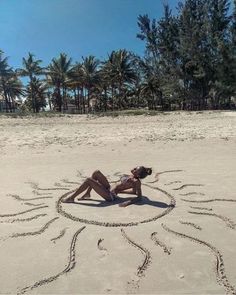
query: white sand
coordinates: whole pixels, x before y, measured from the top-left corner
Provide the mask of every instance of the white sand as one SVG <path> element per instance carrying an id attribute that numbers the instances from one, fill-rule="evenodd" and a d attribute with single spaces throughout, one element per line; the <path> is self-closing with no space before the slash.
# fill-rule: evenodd
<path id="1" fill-rule="evenodd" d="M 83 116 L 73 116 L 49 118 L 0 118 L 0 203 L 1 250 L 0 255 L 1 275 L 0 294 L 6 294 L 107 294 L 227 294 L 236 294 L 236 253 L 235 249 L 236 235 L 236 219 L 235 215 L 236 203 L 236 112 L 216 112 L 186 113 L 178 112 L 149 117 L 144 116 L 107 118 L 98 118 Z M 136 165 L 153 166 L 154 174 L 143 181 L 143 203 L 122 208 L 115 204 L 106 203 L 93 192 L 92 197 L 96 201 L 85 201 L 81 204 L 61 204 L 59 200 L 62 195 L 72 190 L 96 169 L 100 169 L 112 181 L 119 179 L 118 174 L 127 173 Z M 159 181 L 152 183 L 156 173 L 159 173 Z M 211 202 L 190 202 L 188 201 L 207 201 Z"/>

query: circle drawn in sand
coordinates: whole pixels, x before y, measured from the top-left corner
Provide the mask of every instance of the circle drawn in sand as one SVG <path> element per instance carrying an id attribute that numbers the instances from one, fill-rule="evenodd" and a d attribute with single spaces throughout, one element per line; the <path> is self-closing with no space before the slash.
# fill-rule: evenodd
<path id="1" fill-rule="evenodd" d="M 100 226 L 109 227 L 120 227 L 137 226 L 137 225 L 154 221 L 166 215 L 171 212 L 174 208 L 176 203 L 175 198 L 168 192 L 157 187 L 152 186 L 147 184 L 142 184 L 148 187 L 155 191 L 157 191 L 162 194 L 162 198 L 165 197 L 168 201 L 167 203 L 156 201 L 152 201 L 148 200 L 146 204 L 151 205 L 153 214 L 150 211 L 150 206 L 147 212 L 147 216 L 145 218 L 145 214 L 139 212 L 143 212 L 143 208 L 139 208 L 135 213 L 135 208 L 141 207 L 137 204 L 132 206 L 132 212 L 128 214 L 128 211 L 125 212 L 126 209 L 119 207 L 117 203 L 112 203 L 107 205 L 107 210 L 113 210 L 116 217 L 119 216 L 122 220 L 122 222 L 112 221 L 108 221 L 104 220 L 104 216 L 106 216 L 106 211 L 103 207 L 103 213 L 99 214 L 99 210 L 101 210 L 101 206 L 97 205 L 91 205 L 96 208 L 92 210 L 87 210 L 87 216 L 84 216 L 85 206 L 92 206 L 88 204 L 83 205 L 82 203 L 78 204 L 64 203 L 61 201 L 70 194 L 73 192 L 71 191 L 66 193 L 62 195 L 56 204 L 56 209 L 59 214 L 74 221 Z M 155 199 L 159 200 L 159 196 Z M 142 219 L 139 217 L 142 216 Z"/>

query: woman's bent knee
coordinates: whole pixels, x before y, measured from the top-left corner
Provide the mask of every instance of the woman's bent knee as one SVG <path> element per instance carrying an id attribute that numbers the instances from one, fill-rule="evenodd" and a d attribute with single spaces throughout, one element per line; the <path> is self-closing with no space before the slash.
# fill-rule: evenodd
<path id="1" fill-rule="evenodd" d="M 92 184 L 90 183 L 94 181 L 94 179 L 90 177 L 89 177 L 87 179 L 86 177 L 85 183 Z"/>
<path id="2" fill-rule="evenodd" d="M 97 175 L 101 173 L 100 170 L 96 170 L 92 173 L 92 177 L 96 177 Z"/>

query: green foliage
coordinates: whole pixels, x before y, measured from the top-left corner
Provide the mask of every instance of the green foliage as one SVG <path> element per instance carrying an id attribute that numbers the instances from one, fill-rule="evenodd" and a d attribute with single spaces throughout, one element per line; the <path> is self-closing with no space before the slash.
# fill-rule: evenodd
<path id="1" fill-rule="evenodd" d="M 127 114 L 146 114 L 145 107 L 150 112 L 181 109 L 186 110 L 221 109 L 235 108 L 236 82 L 236 0 L 231 1 L 233 6 L 230 11 L 230 0 L 181 0 L 178 5 L 176 15 L 173 14 L 168 4 L 163 5 L 163 16 L 159 19 L 150 19 L 148 15 L 139 15 L 137 20 L 139 31 L 136 37 L 145 43 L 145 55 L 140 57 L 125 49 L 112 51 L 105 60 L 100 61 L 94 56 L 83 57 L 81 62 L 73 64 L 71 58 L 64 53 L 53 59 L 46 69 L 41 67 L 42 60 L 37 60 L 31 52 L 23 61 L 23 67 L 15 72 L 8 64 L 8 60 L 0 49 L 0 95 L 4 98 L 7 112 L 13 110 L 15 98 L 24 96 L 24 102 L 21 107 L 23 112 L 42 112 L 47 106 L 51 110 L 62 112 L 85 113 L 104 113 L 116 115 Z M 20 76 L 29 76 L 29 81 L 24 90 L 18 78 Z M 45 76 L 39 81 L 38 76 Z M 127 108 L 132 110 L 126 112 Z"/>
<path id="2" fill-rule="evenodd" d="M 210 108 L 228 108 L 233 106 L 230 102 L 231 96 L 235 95 L 236 68 L 236 6 L 236 1 L 234 0 L 233 16 L 229 15 L 229 0 L 186 0 L 179 3 L 177 16 L 173 16 L 168 5 L 164 5 L 164 15 L 158 22 L 150 20 L 147 15 L 139 16 L 138 21 L 140 32 L 137 36 L 146 43 L 148 63 L 145 70 L 145 73 L 149 72 L 145 80 L 149 95 L 156 96 L 161 92 L 163 97 L 159 102 L 163 107 L 172 108 L 172 105 L 177 105 L 182 109 L 194 110 Z"/>
<path id="3" fill-rule="evenodd" d="M 72 59 L 68 57 L 65 53 L 61 53 L 58 58 L 53 58 L 50 64 L 47 69 L 46 73 L 48 85 L 53 88 L 53 93 L 51 101 L 52 101 L 55 110 L 56 108 L 60 113 L 65 107 L 66 101 L 67 83 L 69 82 L 69 78 L 72 73 Z"/>
<path id="4" fill-rule="evenodd" d="M 18 78 L 16 74 L 13 69 L 9 66 L 8 62 L 8 58 L 3 56 L 4 55 L 3 51 L 0 50 L 0 94 L 4 99 L 5 107 L 5 111 L 8 112 L 14 112 L 15 110 L 15 106 L 16 98 L 21 96 L 24 92 L 23 91 L 23 86 L 21 82 Z"/>

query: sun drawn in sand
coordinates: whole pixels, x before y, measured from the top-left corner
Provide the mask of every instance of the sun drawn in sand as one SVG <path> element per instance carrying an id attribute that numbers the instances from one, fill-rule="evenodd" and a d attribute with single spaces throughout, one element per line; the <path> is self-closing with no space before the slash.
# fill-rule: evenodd
<path id="1" fill-rule="evenodd" d="M 127 233 L 127 227 L 137 227 L 142 229 L 143 224 L 152 223 L 162 229 L 168 234 L 196 243 L 201 247 L 205 247 L 213 254 L 215 263 L 214 268 L 217 283 L 223 287 L 228 294 L 236 294 L 236 289 L 229 281 L 226 274 L 223 257 L 222 253 L 213 245 L 208 242 L 197 237 L 191 236 L 184 233 L 175 231 L 165 224 L 161 222 L 161 218 L 173 212 L 177 206 L 174 194 L 178 193 L 180 197 L 178 200 L 189 206 L 183 220 L 176 220 L 184 226 L 191 227 L 194 231 L 199 232 L 203 231 L 202 227 L 185 219 L 190 215 L 210 216 L 221 220 L 226 226 L 233 230 L 236 230 L 236 225 L 230 218 L 214 213 L 212 209 L 205 206 L 214 202 L 236 202 L 232 199 L 207 199 L 202 192 L 187 190 L 204 186 L 201 184 L 184 184 L 179 180 L 163 183 L 160 188 L 159 182 L 161 182 L 161 174 L 168 173 L 175 175 L 184 171 L 180 170 L 170 170 L 157 173 L 154 181 L 143 183 L 144 189 L 144 195 L 148 194 L 149 197 L 144 196 L 141 204 L 136 204 L 129 207 L 129 214 L 122 213 L 122 222 L 120 219 L 120 210 L 127 210 L 119 208 L 118 204 L 121 200 L 117 200 L 113 203 L 105 202 L 104 200 L 96 199 L 84 200 L 75 204 L 71 204 L 63 203 L 62 200 L 74 191 L 84 178 L 82 174 L 76 175 L 79 177 L 78 181 L 69 181 L 64 179 L 59 182 L 55 183 L 53 187 L 43 188 L 35 183 L 30 183 L 34 196 L 30 198 L 25 198 L 18 195 L 9 195 L 17 201 L 31 208 L 14 213 L 0 214 L 0 223 L 9 223 L 13 224 L 26 223 L 30 223 L 48 217 L 49 219 L 42 227 L 36 230 L 24 232 L 14 232 L 7 236 L 1 238 L 1 243 L 9 239 L 27 238 L 39 236 L 60 221 L 63 225 L 57 235 L 51 237 L 51 243 L 57 244 L 57 242 L 65 237 L 67 230 L 69 230 L 71 222 L 78 225 L 77 230 L 72 234 L 68 251 L 68 260 L 63 268 L 56 273 L 41 278 L 40 280 L 31 282 L 25 286 L 18 286 L 18 290 L 12 290 L 18 294 L 23 294 L 31 291 L 44 285 L 49 284 L 75 269 L 77 265 L 76 256 L 76 246 L 79 235 L 84 233 L 87 229 L 88 225 L 103 228 L 101 227 L 109 228 L 112 232 L 114 228 L 118 228 L 121 236 L 126 243 L 126 247 L 134 247 L 143 257 L 136 270 L 136 279 L 127 282 L 127 292 L 135 293 L 139 287 L 140 279 L 146 275 L 146 271 L 151 264 L 152 258 L 152 252 L 137 241 Z M 160 239 L 157 231 L 150 232 L 150 243 L 160 247 L 166 255 L 172 255 L 172 247 L 168 245 Z M 110 250 L 106 247 L 104 238 L 98 236 L 97 246 L 98 250 L 104 253 Z M 110 176 L 110 180 L 119 177 L 119 172 L 114 175 Z M 143 214 L 142 207 L 145 205 L 150 207 Z M 113 210 L 112 214 L 105 215 L 106 210 Z M 194 195 L 202 199 L 188 199 Z M 158 200 L 154 202 L 157 198 L 153 198 L 158 192 Z M 27 239 L 25 243 L 27 246 Z"/>

